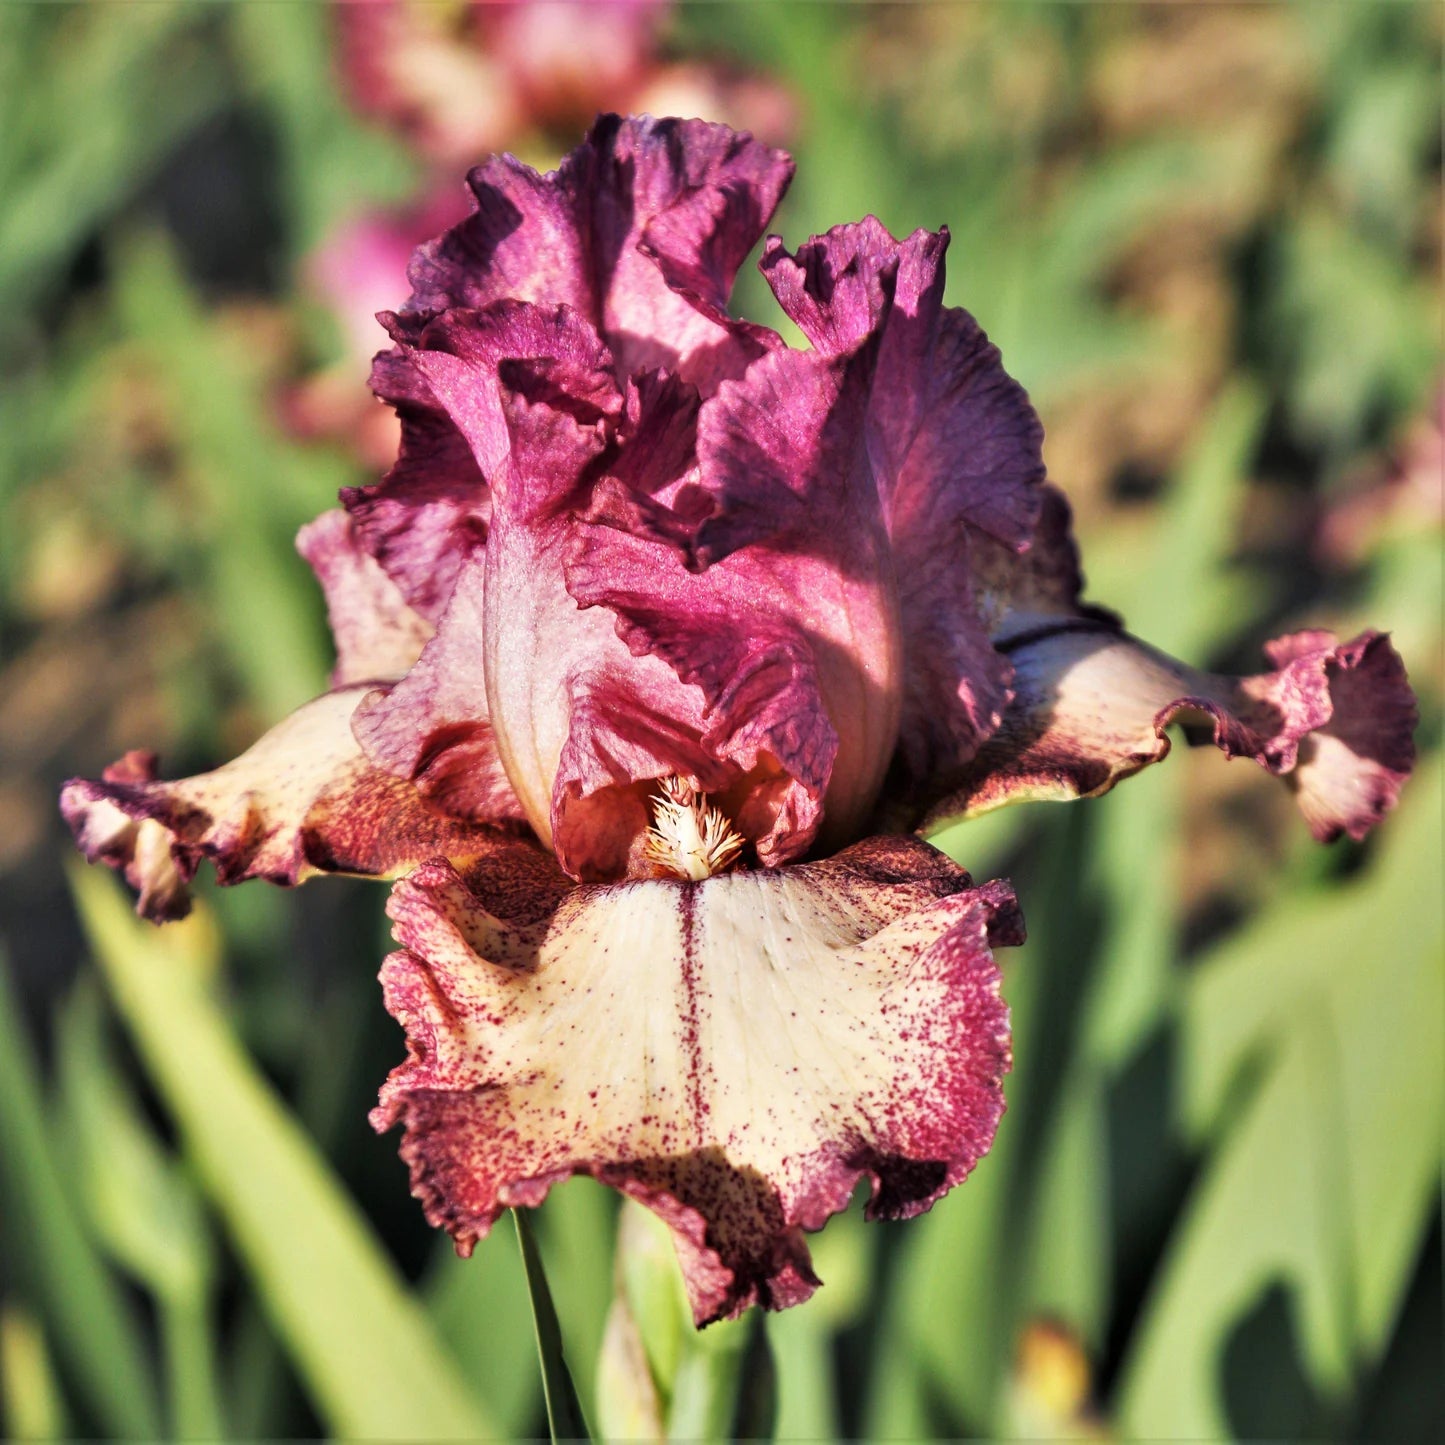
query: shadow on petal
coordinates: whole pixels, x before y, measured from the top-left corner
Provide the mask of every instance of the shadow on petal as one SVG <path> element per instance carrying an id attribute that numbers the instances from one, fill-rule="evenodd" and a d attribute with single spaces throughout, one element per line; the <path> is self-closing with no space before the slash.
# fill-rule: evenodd
<path id="1" fill-rule="evenodd" d="M 464 1254 L 508 1205 L 538 1203 L 553 1183 L 586 1172 L 647 1204 L 672 1227 L 699 1324 L 756 1304 L 777 1308 L 802 1300 L 816 1285 L 802 1236 L 845 1207 L 859 1180 L 870 1180 L 873 1218 L 915 1215 L 964 1178 L 989 1147 L 1003 1110 L 1002 1079 L 1010 1064 L 1008 1017 L 991 948 L 1021 942 L 1022 926 L 1008 885 L 973 886 L 966 873 L 916 839 L 879 837 L 818 863 L 717 875 L 699 883 L 655 879 L 572 889 L 547 916 L 517 914 L 516 877 L 542 866 L 534 846 L 497 844 L 490 877 L 432 862 L 396 887 L 390 909 L 400 945 L 381 973 L 388 1008 L 407 1030 L 409 1057 L 388 1079 L 372 1119 L 378 1129 L 405 1124 L 402 1153 L 430 1221 L 448 1229 Z M 492 895 L 511 878 L 511 898 Z"/>

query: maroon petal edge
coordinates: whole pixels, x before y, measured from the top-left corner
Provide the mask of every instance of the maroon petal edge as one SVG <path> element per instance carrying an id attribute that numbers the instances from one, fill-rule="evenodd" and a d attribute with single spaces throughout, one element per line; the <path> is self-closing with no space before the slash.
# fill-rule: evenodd
<path id="1" fill-rule="evenodd" d="M 392 878 L 432 856 L 468 857 L 485 844 L 490 831 L 431 811 L 413 787 L 372 767 L 361 754 L 350 729 L 353 709 L 375 689 L 365 684 L 322 695 L 291 714 L 237 759 L 210 773 L 175 781 L 157 780 L 154 753 L 130 752 L 96 781 L 72 779 L 62 789 L 61 810 L 86 858 L 119 869 L 139 894 L 138 913 L 157 922 L 182 917 L 189 911 L 188 885 L 202 860 L 210 858 L 223 885 L 259 878 L 289 887 L 321 872 Z"/>
<path id="2" fill-rule="evenodd" d="M 538 1204 L 556 1182 L 584 1172 L 642 1201 L 672 1228 L 698 1324 L 733 1315 L 754 1303 L 777 1309 L 806 1298 L 816 1284 L 802 1235 L 845 1206 L 859 1179 L 871 1181 L 870 1217 L 915 1215 L 965 1177 L 989 1146 L 1003 1110 L 1001 1080 L 1009 1065 L 1008 1021 L 990 948 L 1022 941 L 1021 919 L 1007 884 L 973 888 L 966 874 L 915 839 L 870 839 L 825 862 L 718 876 L 696 885 L 653 880 L 560 891 L 563 878 L 540 851 L 521 844 L 464 873 L 440 862 L 427 865 L 395 888 L 390 908 L 401 947 L 381 972 L 387 1007 L 407 1029 L 409 1058 L 389 1077 L 371 1121 L 379 1129 L 404 1124 L 403 1156 L 430 1222 L 447 1229 L 465 1255 L 507 1206 Z M 552 913 L 518 909 L 548 868 L 561 901 Z"/>
<path id="3" fill-rule="evenodd" d="M 1413 733 L 1419 714 L 1402 662 L 1384 634 L 1368 631 L 1341 645 L 1329 632 L 1307 631 L 1276 639 L 1265 650 L 1276 670 L 1238 678 L 1198 672 L 1104 622 L 1078 617 L 1017 634 L 1002 645 L 1016 668 L 1017 697 L 1002 726 L 958 784 L 923 820 L 922 831 L 932 831 L 1010 802 L 1097 796 L 1170 752 L 1166 729 L 1176 722 L 1212 741 L 1228 758 L 1249 757 L 1269 772 L 1285 777 L 1316 839 L 1327 841 L 1344 834 L 1361 840 L 1393 804 L 1414 763 Z"/>

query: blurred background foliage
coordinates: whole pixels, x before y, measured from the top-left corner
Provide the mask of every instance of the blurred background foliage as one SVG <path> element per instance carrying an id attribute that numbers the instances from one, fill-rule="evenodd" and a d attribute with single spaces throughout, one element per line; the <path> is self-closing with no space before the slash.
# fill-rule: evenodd
<path id="1" fill-rule="evenodd" d="M 1006 1123 L 975 1178 L 916 1223 L 865 1227 L 853 1211 L 816 1240 L 823 1290 L 804 1308 L 695 1336 L 683 1322 L 675 1266 L 649 1221 L 580 1179 L 553 1193 L 536 1224 L 576 1388 L 595 1431 L 635 1438 L 1037 1436 L 1445 1438 L 1442 1374 L 1442 639 L 1440 6 L 1428 3 L 535 5 L 6 4 L 0 10 L 0 931 L 0 1393 L 11 1436 L 522 1436 L 546 1429 L 521 1260 L 502 1228 L 463 1266 L 423 1224 L 390 1140 L 372 1137 L 365 1114 L 402 1044 L 373 979 L 386 945 L 379 888 L 207 891 L 192 920 L 157 933 L 135 923 L 111 877 L 71 869 L 55 788 L 144 743 L 174 776 L 212 766 L 322 686 L 329 662 L 319 595 L 290 546 L 296 526 L 384 466 L 395 435 L 363 388 L 376 308 L 403 300 L 405 250 L 456 215 L 464 166 L 498 147 L 550 165 L 598 107 L 710 114 L 795 151 L 799 178 L 775 225 L 791 241 L 872 210 L 894 230 L 951 225 L 950 300 L 974 310 L 1043 414 L 1051 472 L 1072 494 L 1092 590 L 1163 647 L 1235 671 L 1254 667 L 1261 639 L 1295 625 L 1390 628 L 1422 698 L 1421 765 L 1400 809 L 1367 845 L 1312 846 L 1284 790 L 1206 750 L 1176 756 L 1096 804 L 1013 808 L 936 839 L 979 876 L 1013 876 L 1031 939 L 1003 960 L 1017 1038 Z M 761 279 L 745 272 L 737 307 L 776 322 Z"/>

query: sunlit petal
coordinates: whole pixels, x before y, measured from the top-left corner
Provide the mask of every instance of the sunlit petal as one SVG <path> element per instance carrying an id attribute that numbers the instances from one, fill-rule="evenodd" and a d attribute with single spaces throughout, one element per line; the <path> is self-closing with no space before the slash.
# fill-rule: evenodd
<path id="1" fill-rule="evenodd" d="M 589 1173 L 650 1205 L 673 1227 L 698 1322 L 733 1314 L 753 1301 L 778 1308 L 806 1297 L 816 1284 L 802 1236 L 845 1205 L 859 1179 L 871 1179 L 871 1215 L 900 1218 L 918 1212 L 963 1178 L 989 1146 L 1003 1107 L 1001 1083 L 1009 1064 L 1008 1023 L 989 946 L 1020 942 L 1022 929 L 1007 885 L 978 889 L 941 855 L 911 839 L 871 839 L 823 863 L 719 875 L 700 883 L 643 881 L 571 890 L 549 914 L 536 908 L 541 856 L 520 848 L 466 872 L 431 864 L 397 887 L 390 907 L 401 945 L 382 971 L 389 1009 L 407 1026 L 410 1058 L 391 1075 L 373 1119 L 379 1129 L 402 1121 L 414 1192 L 465 1253 L 508 1205 L 534 1204 L 568 1174 Z"/>

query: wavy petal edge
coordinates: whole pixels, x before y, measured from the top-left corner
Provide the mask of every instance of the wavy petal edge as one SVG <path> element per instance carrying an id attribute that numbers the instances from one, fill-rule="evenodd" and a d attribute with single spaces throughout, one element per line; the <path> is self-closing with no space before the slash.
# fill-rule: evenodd
<path id="1" fill-rule="evenodd" d="M 1022 921 L 1007 883 L 974 888 L 967 874 L 915 838 L 870 839 L 820 863 L 721 875 L 698 884 L 653 880 L 570 889 L 550 858 L 522 844 L 466 872 L 431 863 L 397 886 L 390 907 L 400 948 L 382 967 L 386 1007 L 406 1027 L 409 1058 L 390 1075 L 371 1120 L 378 1130 L 405 1125 L 401 1152 L 428 1217 L 466 1254 L 506 1207 L 538 1204 L 554 1184 L 585 1172 L 643 1202 L 672 1228 L 698 1324 L 734 1315 L 752 1303 L 778 1309 L 805 1299 L 817 1285 L 802 1236 L 845 1206 L 860 1179 L 871 1182 L 870 1218 L 916 1215 L 965 1177 L 988 1148 L 1004 1108 L 1001 1083 L 1011 1061 L 1007 1014 L 991 949 L 1022 941 Z M 550 887 L 557 906 L 540 912 L 536 899 Z"/>

